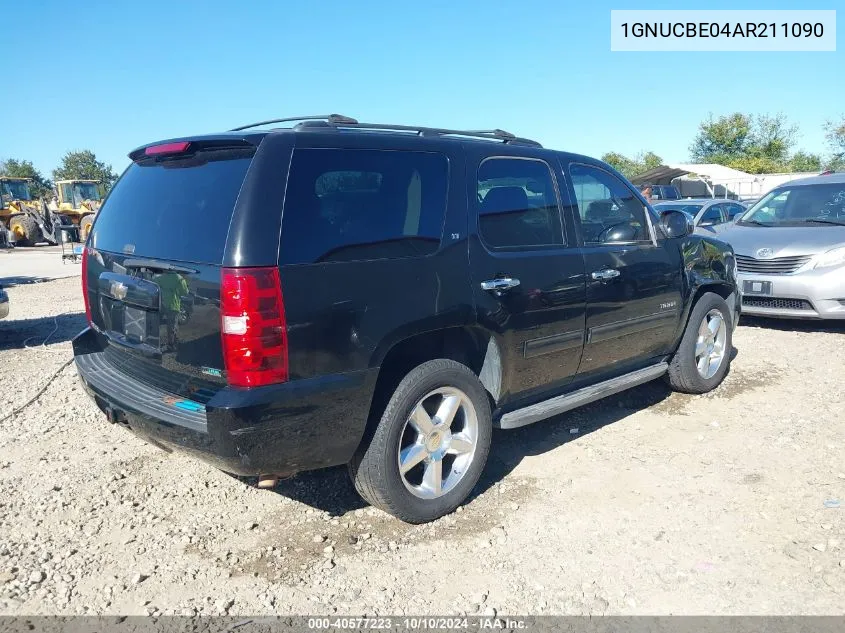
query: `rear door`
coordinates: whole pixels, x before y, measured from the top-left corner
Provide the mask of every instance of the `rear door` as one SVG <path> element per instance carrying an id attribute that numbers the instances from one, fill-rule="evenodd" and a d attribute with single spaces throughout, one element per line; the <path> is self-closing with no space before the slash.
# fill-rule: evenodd
<path id="1" fill-rule="evenodd" d="M 598 166 L 573 162 L 564 169 L 571 179 L 572 193 L 577 204 L 587 278 L 586 342 L 579 372 L 584 375 L 612 373 L 667 352 L 671 344 L 681 309 L 682 276 L 680 256 L 676 249 L 670 251 L 657 242 L 647 208 L 622 179 Z"/>
<path id="2" fill-rule="evenodd" d="M 170 392 L 205 403 L 224 383 L 219 310 L 221 269 L 233 215 L 256 150 L 252 144 L 230 140 L 194 141 L 180 151 L 181 144 L 170 145 L 168 153 L 148 155 L 142 150 L 111 191 L 94 224 L 87 246 L 87 289 L 93 325 L 104 343 L 108 360 L 126 374 Z"/>
<path id="3" fill-rule="evenodd" d="M 563 231 L 557 181 L 550 164 L 543 159 L 508 156 L 488 156 L 471 148 L 468 155 L 467 181 L 471 223 L 475 223 L 470 249 L 472 280 L 479 320 L 495 334 L 503 356 L 502 404 L 540 395 L 563 387 L 577 371 L 583 345 L 585 309 L 585 283 L 583 258 L 570 232 Z"/>

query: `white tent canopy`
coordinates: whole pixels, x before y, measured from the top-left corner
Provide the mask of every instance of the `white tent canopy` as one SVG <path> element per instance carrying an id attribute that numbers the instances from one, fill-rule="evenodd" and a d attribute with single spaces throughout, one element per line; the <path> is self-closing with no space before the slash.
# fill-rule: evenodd
<path id="1" fill-rule="evenodd" d="M 631 182 L 636 185 L 648 184 L 663 185 L 673 184 L 678 187 L 683 197 L 727 197 L 743 199 L 761 196 L 771 189 L 791 180 L 817 174 L 815 172 L 809 173 L 761 174 L 755 175 L 718 164 L 666 164 L 654 168 L 631 178 Z"/>

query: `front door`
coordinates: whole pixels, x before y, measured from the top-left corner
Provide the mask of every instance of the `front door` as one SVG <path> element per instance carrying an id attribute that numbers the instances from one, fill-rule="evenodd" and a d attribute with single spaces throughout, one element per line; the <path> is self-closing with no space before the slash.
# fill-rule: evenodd
<path id="1" fill-rule="evenodd" d="M 670 351 L 682 305 L 682 264 L 678 249 L 666 249 L 657 241 L 648 210 L 626 182 L 612 173 L 594 165 L 571 163 L 567 169 L 577 204 L 586 270 L 587 288 L 587 338 L 579 373 L 585 376 L 626 370 Z"/>
<path id="2" fill-rule="evenodd" d="M 543 160 L 501 156 L 488 157 L 479 151 L 477 155 L 468 154 L 468 172 L 476 176 L 468 179 L 471 225 L 475 221 L 470 242 L 470 257 L 473 285 L 479 322 L 495 335 L 502 357 L 503 372 L 499 404 L 505 404 L 540 397 L 565 385 L 577 371 L 583 346 L 585 319 L 585 282 L 583 257 L 573 237 L 563 230 L 556 179 L 549 164 Z"/>

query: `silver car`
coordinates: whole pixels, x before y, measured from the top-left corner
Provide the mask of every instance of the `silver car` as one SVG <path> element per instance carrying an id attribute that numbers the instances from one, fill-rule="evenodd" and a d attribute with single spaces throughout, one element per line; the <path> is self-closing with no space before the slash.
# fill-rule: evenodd
<path id="1" fill-rule="evenodd" d="M 743 294 L 742 313 L 775 317 L 823 319 L 845 319 L 845 172 L 791 181 L 769 192 L 735 222 L 718 229 L 718 238 L 732 245 L 736 254 L 739 284 Z"/>
<path id="2" fill-rule="evenodd" d="M 694 218 L 695 233 L 713 236 L 716 231 L 712 228 L 731 222 L 747 210 L 746 206 L 737 201 L 729 199 L 699 198 L 691 198 L 678 200 L 655 202 L 652 207 L 659 213 L 672 210 L 685 212 Z"/>

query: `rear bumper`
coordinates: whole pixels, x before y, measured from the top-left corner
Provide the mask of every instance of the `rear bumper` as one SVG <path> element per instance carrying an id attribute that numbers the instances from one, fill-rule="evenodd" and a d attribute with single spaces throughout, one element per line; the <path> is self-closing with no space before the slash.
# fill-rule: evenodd
<path id="1" fill-rule="evenodd" d="M 93 333 L 87 329 L 73 341 L 76 366 L 84 388 L 111 422 L 121 424 L 142 438 L 165 449 L 185 451 L 227 472 L 244 476 L 267 474 L 287 475 L 302 471 L 344 464 L 350 460 L 363 436 L 378 370 L 367 370 L 310 379 L 295 380 L 284 384 L 247 390 L 223 388 L 205 404 L 183 399 L 136 380 L 117 370 L 106 360 Z"/>
<path id="2" fill-rule="evenodd" d="M 746 293 L 743 298 L 742 314 L 782 318 L 813 319 L 845 319 L 845 266 L 830 269 L 812 270 L 807 272 L 789 275 L 764 275 L 752 273 L 738 273 L 741 289 L 745 281 L 771 282 L 772 291 L 770 295 L 757 295 Z"/>

